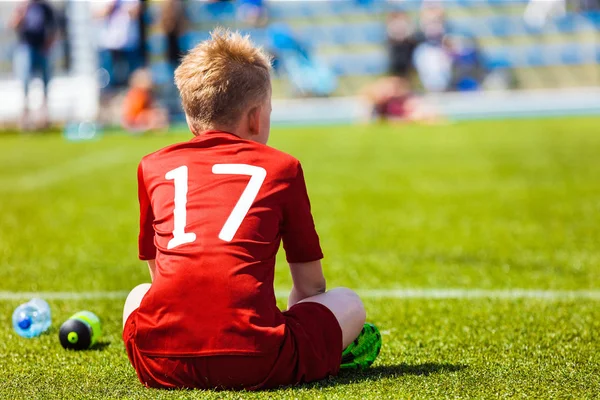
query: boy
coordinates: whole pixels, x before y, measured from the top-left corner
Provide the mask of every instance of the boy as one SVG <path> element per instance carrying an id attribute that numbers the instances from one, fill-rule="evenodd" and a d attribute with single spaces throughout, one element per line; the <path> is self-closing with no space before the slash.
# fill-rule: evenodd
<path id="1" fill-rule="evenodd" d="M 217 29 L 210 39 L 200 44 L 184 58 L 174 75 L 189 127 L 195 137 L 188 142 L 172 145 L 143 158 L 138 169 L 140 212 L 139 258 L 148 261 L 152 283 L 136 286 L 127 298 L 124 309 L 124 340 L 129 358 L 141 382 L 148 387 L 255 390 L 318 380 L 338 373 L 340 367 L 354 368 L 370 366 L 382 346 L 379 333 L 373 325 L 365 323 L 365 310 L 358 296 L 349 289 L 339 288 L 327 291 L 320 260 L 323 256 L 313 221 L 301 167 L 295 158 L 265 145 L 269 137 L 271 105 L 270 59 L 244 36 Z M 275 257 L 282 239 L 294 282 L 286 312 L 277 309 L 273 285 Z"/>

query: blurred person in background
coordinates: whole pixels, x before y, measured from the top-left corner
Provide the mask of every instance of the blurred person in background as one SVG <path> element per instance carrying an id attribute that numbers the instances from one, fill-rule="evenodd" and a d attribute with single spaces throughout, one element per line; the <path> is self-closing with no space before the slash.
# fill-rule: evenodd
<path id="1" fill-rule="evenodd" d="M 308 97 L 312 96 L 325 97 L 331 95 L 337 87 L 338 81 L 334 72 L 327 64 L 318 59 L 304 41 L 285 23 L 276 23 L 269 26 L 267 30 L 269 37 L 268 51 L 274 58 L 273 68 L 278 72 L 285 72 L 289 79 L 293 95 L 301 97 Z"/>
<path id="2" fill-rule="evenodd" d="M 435 5 L 431 5 L 426 3 L 423 8 L 420 15 L 420 27 L 422 32 L 423 40 L 414 51 L 413 62 L 422 84 L 426 91 L 431 92 L 442 92 L 449 89 L 452 77 L 452 60 L 450 55 L 447 50 L 443 45 L 443 39 L 447 32 L 445 14 L 443 8 Z"/>
<path id="3" fill-rule="evenodd" d="M 480 51 L 476 40 L 472 37 L 460 34 L 451 34 L 445 36 L 443 41 L 444 47 L 450 56 L 452 63 L 452 78 L 450 88 L 457 91 L 473 91 L 479 89 L 485 77 L 486 73 Z"/>
<path id="4" fill-rule="evenodd" d="M 163 130 L 168 128 L 168 114 L 166 110 L 156 104 L 153 91 L 152 75 L 148 69 L 143 68 L 135 71 L 132 75 L 130 81 L 130 87 L 124 99 L 122 107 L 122 123 L 124 127 L 131 132 L 140 133 L 151 131 Z"/>
<path id="5" fill-rule="evenodd" d="M 374 119 L 381 122 L 409 122 L 431 124 L 438 123 L 442 121 L 438 111 L 421 97 L 414 95 L 407 80 L 396 76 L 382 77 L 362 90 L 361 94 L 365 102 L 367 113 L 364 118 L 367 122 Z"/>
<path id="6" fill-rule="evenodd" d="M 50 50 L 56 38 L 57 30 L 56 14 L 52 6 L 46 0 L 28 0 L 19 5 L 16 9 L 10 21 L 10 26 L 16 31 L 18 38 L 18 44 L 15 50 L 14 59 L 14 73 L 23 81 L 24 97 L 23 110 L 21 120 L 21 128 L 27 130 L 33 126 L 29 116 L 28 97 L 30 81 L 35 73 L 40 73 L 43 84 L 43 100 L 39 127 L 48 127 L 48 85 L 51 77 L 50 58 Z"/>
<path id="7" fill-rule="evenodd" d="M 550 18 L 564 16 L 567 10 L 566 5 L 566 0 L 530 0 L 524 12 L 524 20 L 528 25 L 539 29 L 543 27 Z"/>
<path id="8" fill-rule="evenodd" d="M 180 45 L 180 39 L 187 28 L 188 21 L 185 15 L 185 8 L 182 0 L 166 0 L 161 3 L 160 25 L 167 41 L 165 58 L 173 70 L 178 66 L 183 51 Z"/>
<path id="9" fill-rule="evenodd" d="M 579 0 L 578 5 L 578 7 L 577 7 L 579 11 L 593 11 L 600 10 L 600 0 Z"/>
<path id="10" fill-rule="evenodd" d="M 166 0 L 160 3 L 160 11 L 158 23 L 166 40 L 164 58 L 168 66 L 168 71 L 167 80 L 158 79 L 164 83 L 158 87 L 158 93 L 170 115 L 180 115 L 181 111 L 178 91 L 174 84 L 174 73 L 180 62 L 182 56 L 185 50 L 182 46 L 181 39 L 188 29 L 190 22 L 186 15 L 186 5 L 184 0 Z"/>
<path id="11" fill-rule="evenodd" d="M 99 35 L 99 53 L 100 65 L 108 72 L 110 88 L 120 88 L 125 87 L 132 72 L 143 65 L 141 50 L 140 20 L 141 7 L 140 0 L 103 0 L 91 3 L 96 7 L 95 17 L 100 20 L 102 25 Z"/>
<path id="12" fill-rule="evenodd" d="M 250 25 L 258 27 L 263 27 L 267 25 L 268 19 L 267 10 L 264 3 L 264 0 L 240 0 L 238 8 L 238 18 L 243 21 Z"/>
<path id="13" fill-rule="evenodd" d="M 412 69 L 412 60 L 414 51 L 419 42 L 416 27 L 409 15 L 404 11 L 390 13 L 387 19 L 387 24 L 386 28 L 389 63 L 389 74 L 408 79 Z"/>

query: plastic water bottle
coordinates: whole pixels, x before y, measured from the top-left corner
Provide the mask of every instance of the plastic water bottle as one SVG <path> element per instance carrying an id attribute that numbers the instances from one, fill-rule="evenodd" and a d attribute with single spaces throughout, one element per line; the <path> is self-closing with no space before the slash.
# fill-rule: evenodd
<path id="1" fill-rule="evenodd" d="M 97 315 L 89 311 L 80 311 L 73 315 L 66 321 L 62 325 L 59 330 L 59 339 L 61 344 L 65 349 L 82 350 L 91 348 L 98 342 L 102 335 L 101 322 Z"/>
<path id="2" fill-rule="evenodd" d="M 15 309 L 12 318 L 14 330 L 22 337 L 30 338 L 38 336 L 49 328 L 51 324 L 51 312 L 48 303 L 42 299 L 35 298 L 21 305 Z"/>
<path id="3" fill-rule="evenodd" d="M 83 121 L 77 122 L 68 122 L 64 128 L 63 135 L 67 140 L 72 141 L 83 141 L 87 140 L 98 139 L 101 135 L 101 128 L 96 122 L 92 121 Z"/>

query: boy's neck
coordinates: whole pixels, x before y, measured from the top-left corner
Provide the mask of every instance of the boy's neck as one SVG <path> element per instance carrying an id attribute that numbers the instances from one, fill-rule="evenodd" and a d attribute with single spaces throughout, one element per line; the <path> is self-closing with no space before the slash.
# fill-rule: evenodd
<path id="1" fill-rule="evenodd" d="M 245 140 L 253 141 L 254 137 L 250 133 L 246 132 L 242 129 L 232 129 L 232 127 L 218 126 L 211 126 L 204 129 L 200 131 L 198 131 L 190 127 L 191 131 L 196 137 L 201 136 L 209 132 L 224 132 L 229 133 L 238 137 Z"/>

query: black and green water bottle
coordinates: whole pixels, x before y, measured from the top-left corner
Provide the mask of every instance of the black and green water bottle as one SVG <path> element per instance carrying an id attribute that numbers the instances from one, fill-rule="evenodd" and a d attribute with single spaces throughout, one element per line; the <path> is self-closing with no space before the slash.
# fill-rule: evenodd
<path id="1" fill-rule="evenodd" d="M 61 345 L 66 349 L 81 350 L 88 349 L 98 342 L 102 334 L 100 320 L 94 313 L 87 311 L 80 311 L 73 315 L 61 325 L 59 332 L 59 337 Z"/>

